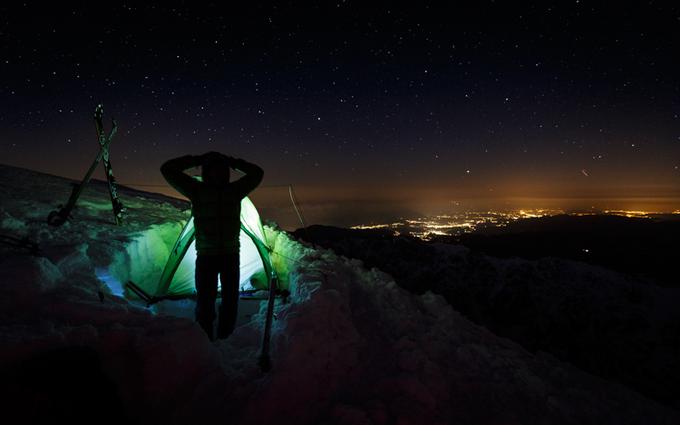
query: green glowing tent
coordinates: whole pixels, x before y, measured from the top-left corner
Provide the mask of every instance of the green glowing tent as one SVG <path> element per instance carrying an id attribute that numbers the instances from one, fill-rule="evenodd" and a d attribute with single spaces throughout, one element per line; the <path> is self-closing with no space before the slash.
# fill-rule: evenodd
<path id="1" fill-rule="evenodd" d="M 194 278 L 196 257 L 194 221 L 192 216 L 183 228 L 170 253 L 160 278 L 158 282 L 128 282 L 127 288 L 149 303 L 164 299 L 189 297 L 195 293 L 195 282 Z M 270 256 L 271 250 L 267 243 L 265 232 L 258 213 L 253 203 L 246 196 L 241 203 L 240 262 L 240 288 L 242 294 L 248 294 L 258 290 L 268 289 L 272 279 L 277 278 Z M 279 281 L 277 285 L 277 290 L 286 290 Z"/>

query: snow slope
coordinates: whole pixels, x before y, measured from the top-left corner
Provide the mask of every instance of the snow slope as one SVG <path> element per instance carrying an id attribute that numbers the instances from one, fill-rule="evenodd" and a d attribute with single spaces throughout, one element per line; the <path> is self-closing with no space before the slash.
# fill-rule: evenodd
<path id="1" fill-rule="evenodd" d="M 305 231 L 296 233 L 338 253 L 360 259 L 392 275 L 400 286 L 414 293 L 422 293 L 429 290 L 441 295 L 459 312 L 498 335 L 507 337 L 533 352 L 544 351 L 599 376 L 620 382 L 654 399 L 680 409 L 680 338 L 680 288 L 661 287 L 640 278 L 583 262 L 547 256 L 536 260 L 517 258 L 497 258 L 463 246 L 444 243 L 428 243 L 406 237 L 394 237 L 388 233 L 313 226 Z"/>
<path id="2" fill-rule="evenodd" d="M 36 241 L 42 252 L 37 257 L 19 248 L 0 245 L 0 361 L 3 416 L 21 415 L 24 424 L 57 418 L 108 423 L 197 423 L 218 418 L 225 423 L 260 424 L 449 424 L 606 423 L 629 424 L 680 424 L 680 415 L 620 385 L 597 378 L 545 354 L 531 354 L 512 341 L 498 337 L 455 312 L 441 297 L 428 292 L 418 297 L 398 287 L 389 275 L 328 251 L 301 244 L 277 229 L 267 228 L 273 247 L 287 253 L 281 260 L 290 267 L 291 303 L 277 305 L 273 333 L 274 370 L 264 375 L 256 366 L 263 315 L 257 313 L 228 339 L 211 344 L 191 320 L 151 311 L 117 296 L 97 277 L 96 270 L 124 262 L 126 247 L 143 237 L 153 226 L 178 227 L 186 215 L 186 203 L 157 195 L 121 190 L 123 201 L 131 211 L 126 226 L 112 226 L 105 185 L 93 185 L 87 190 L 73 221 L 57 229 L 45 225 L 44 218 L 55 205 L 68 197 L 68 181 L 60 178 L 0 165 L 0 234 Z"/>

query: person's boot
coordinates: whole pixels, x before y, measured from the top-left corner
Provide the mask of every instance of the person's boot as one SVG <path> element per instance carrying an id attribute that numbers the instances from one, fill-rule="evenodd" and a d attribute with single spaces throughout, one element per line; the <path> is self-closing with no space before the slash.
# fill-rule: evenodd
<path id="1" fill-rule="evenodd" d="M 195 320 L 204 331 L 207 335 L 210 341 L 214 341 L 214 320 L 215 318 L 214 309 L 212 313 L 210 310 L 200 309 L 197 307 L 195 316 Z"/>
<path id="2" fill-rule="evenodd" d="M 218 325 L 217 335 L 217 339 L 225 339 L 229 337 L 233 332 L 233 327 L 230 328 L 226 326 L 220 326 Z"/>
<path id="3" fill-rule="evenodd" d="M 207 321 L 201 321 L 199 320 L 198 322 L 201 327 L 207 335 L 210 341 L 214 341 L 214 327 L 212 322 L 211 320 L 209 324 Z"/>

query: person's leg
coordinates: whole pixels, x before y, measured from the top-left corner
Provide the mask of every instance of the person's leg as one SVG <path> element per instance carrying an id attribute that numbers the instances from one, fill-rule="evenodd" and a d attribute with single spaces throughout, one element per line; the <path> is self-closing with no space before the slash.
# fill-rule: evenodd
<path id="1" fill-rule="evenodd" d="M 196 311 L 195 309 L 196 320 L 206 333 L 211 341 L 214 339 L 213 323 L 215 318 L 215 304 L 217 293 L 217 280 L 219 269 L 219 257 L 209 256 L 202 256 L 198 255 L 196 260 L 195 279 L 197 294 Z"/>
<path id="2" fill-rule="evenodd" d="M 219 310 L 219 314 L 217 335 L 218 339 L 222 339 L 226 338 L 232 333 L 236 323 L 239 297 L 239 253 L 225 255 L 220 272 L 221 292 L 221 306 Z"/>

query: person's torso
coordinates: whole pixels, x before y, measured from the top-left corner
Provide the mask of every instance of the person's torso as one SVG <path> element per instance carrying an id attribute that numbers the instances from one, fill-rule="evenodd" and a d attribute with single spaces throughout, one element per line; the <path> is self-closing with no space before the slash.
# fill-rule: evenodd
<path id="1" fill-rule="evenodd" d="M 238 252 L 239 246 L 241 198 L 232 191 L 229 185 L 210 185 L 203 183 L 191 199 L 194 221 L 197 252 L 202 255 L 213 255 L 234 252 Z"/>

